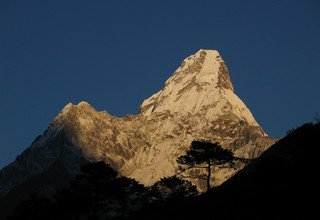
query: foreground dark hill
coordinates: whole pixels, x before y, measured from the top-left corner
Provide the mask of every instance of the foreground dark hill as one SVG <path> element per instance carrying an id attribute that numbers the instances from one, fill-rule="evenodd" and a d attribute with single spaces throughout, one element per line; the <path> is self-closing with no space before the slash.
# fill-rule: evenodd
<path id="1" fill-rule="evenodd" d="M 249 165 L 233 177 L 216 189 L 194 200 L 186 201 L 172 205 L 159 208 L 150 209 L 139 214 L 136 218 L 153 219 L 166 219 L 170 218 L 185 219 L 271 219 L 312 219 L 318 216 L 317 201 L 319 191 L 318 178 L 319 170 L 318 153 L 320 145 L 320 123 L 314 125 L 310 124 L 306 124 L 291 132 L 284 138 L 275 144 L 255 161 Z"/>

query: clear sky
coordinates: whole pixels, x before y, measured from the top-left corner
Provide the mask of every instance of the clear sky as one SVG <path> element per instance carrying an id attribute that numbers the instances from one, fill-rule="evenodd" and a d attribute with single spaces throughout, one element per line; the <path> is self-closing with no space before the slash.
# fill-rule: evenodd
<path id="1" fill-rule="evenodd" d="M 184 58 L 194 53 L 199 49 L 217 49 L 227 64 L 236 92 L 249 108 L 264 130 L 271 136 L 277 137 L 285 135 L 286 131 L 305 122 L 312 121 L 316 112 L 320 112 L 320 0 L 219 0 L 147 1 L 131 0 L 50 0 L 0 0 L 0 167 L 9 163 L 31 143 L 35 137 L 43 132 L 51 121 L 68 102 L 77 103 L 82 100 L 86 100 L 98 110 L 106 110 L 111 114 L 119 116 L 138 113 L 138 108 L 143 100 L 162 88 L 163 84 L 179 65 Z"/>

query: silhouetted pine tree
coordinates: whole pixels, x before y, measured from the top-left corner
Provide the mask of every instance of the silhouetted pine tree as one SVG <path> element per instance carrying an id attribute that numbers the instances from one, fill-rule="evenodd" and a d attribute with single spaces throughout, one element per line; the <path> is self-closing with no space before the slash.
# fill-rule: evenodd
<path id="1" fill-rule="evenodd" d="M 207 192 L 210 188 L 210 180 L 211 178 L 212 166 L 222 165 L 227 163 L 233 161 L 234 157 L 232 152 L 228 150 L 221 148 L 218 143 L 205 142 L 197 141 L 193 141 L 189 149 L 186 153 L 186 155 L 180 156 L 177 160 L 178 163 L 186 168 L 184 169 L 195 168 L 203 168 L 207 170 L 206 180 Z"/>

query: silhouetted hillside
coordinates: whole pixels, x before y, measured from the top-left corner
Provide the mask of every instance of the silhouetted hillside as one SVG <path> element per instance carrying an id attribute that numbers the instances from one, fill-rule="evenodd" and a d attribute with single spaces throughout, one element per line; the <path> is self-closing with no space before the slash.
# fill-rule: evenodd
<path id="1" fill-rule="evenodd" d="M 320 146 L 320 123 L 314 125 L 310 124 L 306 124 L 292 131 L 284 138 L 275 144 L 260 157 L 219 187 L 193 200 L 184 201 L 179 204 L 171 204 L 167 206 L 147 209 L 133 218 L 156 219 L 166 219 L 170 218 L 185 219 L 291 219 L 312 219 L 311 216 L 317 216 L 317 206 L 314 201 L 317 201 L 318 185 L 316 180 L 319 172 L 318 167 L 318 149 Z"/>
<path id="2" fill-rule="evenodd" d="M 70 173 L 65 167 L 65 161 L 58 160 L 46 171 L 34 176 L 27 181 L 15 187 L 3 197 L 0 197 L 0 219 L 3 219 L 9 215 L 13 214 L 15 208 L 20 202 L 25 200 L 29 198 L 30 194 L 35 193 L 45 197 L 49 197 L 54 194 L 56 189 L 59 189 L 68 185 L 70 181 L 74 178 L 74 174 Z M 87 162 L 83 159 L 79 159 L 79 164 L 84 164 Z"/>

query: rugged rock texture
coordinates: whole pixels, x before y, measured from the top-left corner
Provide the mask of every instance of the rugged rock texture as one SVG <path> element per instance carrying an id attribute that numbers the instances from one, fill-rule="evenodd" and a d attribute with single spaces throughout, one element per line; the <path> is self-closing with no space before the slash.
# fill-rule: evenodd
<path id="1" fill-rule="evenodd" d="M 103 160 L 109 163 L 122 174 L 136 179 L 146 185 L 150 185 L 161 178 L 175 174 L 179 170 L 175 159 L 186 152 L 192 140 L 208 140 L 214 142 L 218 142 L 225 148 L 231 149 L 238 157 L 255 158 L 275 142 L 261 128 L 243 102 L 235 95 L 228 71 L 224 62 L 217 51 L 209 50 L 201 50 L 184 60 L 181 65 L 170 78 L 166 81 L 163 89 L 144 101 L 140 108 L 142 112 L 138 115 L 129 115 L 122 118 L 118 118 L 110 115 L 106 112 L 97 112 L 90 104 L 83 102 L 76 105 L 69 103 L 52 122 L 44 134 L 40 136 L 12 163 L 0 171 L 0 196 L 34 176 L 44 172 L 48 169 L 58 160 L 63 161 L 59 166 L 64 166 L 68 173 L 76 173 L 84 160 L 94 161 Z M 211 180 L 215 184 L 220 184 L 235 173 L 236 169 L 226 169 L 222 170 L 215 170 L 215 178 Z M 194 181 L 198 185 L 201 189 L 202 183 Z M 240 164 L 238 169 L 244 166 Z"/>

